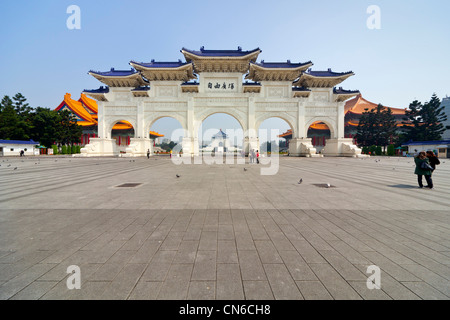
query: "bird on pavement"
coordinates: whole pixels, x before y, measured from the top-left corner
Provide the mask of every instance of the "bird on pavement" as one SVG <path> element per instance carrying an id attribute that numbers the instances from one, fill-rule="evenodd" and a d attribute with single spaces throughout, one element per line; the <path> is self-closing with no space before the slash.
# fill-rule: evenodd
<path id="1" fill-rule="evenodd" d="M 247 171 L 246 167 L 245 169 L 244 167 L 244 171 Z"/>
<path id="2" fill-rule="evenodd" d="M 176 174 L 176 177 L 179 178 L 180 178 L 180 175 Z"/>
<path id="3" fill-rule="evenodd" d="M 298 183 L 298 184 L 302 184 L 303 180 L 302 178 L 301 178 Z"/>

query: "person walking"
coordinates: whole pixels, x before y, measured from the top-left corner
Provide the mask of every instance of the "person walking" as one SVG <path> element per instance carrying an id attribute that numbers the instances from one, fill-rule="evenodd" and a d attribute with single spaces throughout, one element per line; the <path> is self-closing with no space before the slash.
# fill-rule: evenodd
<path id="1" fill-rule="evenodd" d="M 150 157 L 150 151 L 148 148 L 147 155 L 148 160 Z"/>
<path id="2" fill-rule="evenodd" d="M 437 167 L 435 166 L 440 164 L 440 162 L 438 158 L 434 153 L 433 151 L 428 151 L 427 150 L 426 155 L 429 161 L 430 165 L 433 169 L 431 173 L 433 173 L 436 168 Z"/>
<path id="3" fill-rule="evenodd" d="M 415 173 L 418 177 L 418 180 L 419 188 L 423 188 L 422 180 L 424 175 L 428 184 L 426 187 L 433 189 L 433 184 L 432 180 L 431 175 L 432 170 L 425 152 L 420 152 L 417 157 L 414 158 L 415 164 L 416 164 Z M 431 168 L 429 169 L 426 168 L 427 164 Z"/>
<path id="4" fill-rule="evenodd" d="M 260 155 L 258 150 L 256 150 L 256 159 L 258 165 L 259 163 L 259 159 Z"/>

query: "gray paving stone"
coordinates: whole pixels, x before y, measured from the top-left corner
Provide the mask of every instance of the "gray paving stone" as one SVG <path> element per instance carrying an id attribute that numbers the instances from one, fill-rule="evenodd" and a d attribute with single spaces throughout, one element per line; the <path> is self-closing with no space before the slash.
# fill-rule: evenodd
<path id="1" fill-rule="evenodd" d="M 239 263 L 237 251 L 236 244 L 234 240 L 219 240 L 218 243 L 217 259 L 217 263 Z"/>
<path id="2" fill-rule="evenodd" d="M 243 281 L 244 290 L 245 294 L 245 299 L 248 300 L 274 300 L 274 298 L 270 285 L 268 281 Z"/>
<path id="3" fill-rule="evenodd" d="M 238 250 L 239 265 L 243 280 L 267 280 L 265 272 L 257 252 L 256 250 Z"/>
<path id="4" fill-rule="evenodd" d="M 203 251 L 199 250 L 197 253 L 191 278 L 191 280 L 209 280 L 216 281 L 216 261 L 217 251 Z"/>
<path id="5" fill-rule="evenodd" d="M 333 299 L 329 292 L 327 290 L 320 281 L 314 281 L 308 280 L 310 281 L 296 281 L 296 283 L 301 293 L 305 300 L 331 300 Z"/>
<path id="6" fill-rule="evenodd" d="M 129 297 L 129 300 L 156 300 L 157 296 L 162 285 L 162 282 L 140 281 L 139 281 L 131 293 Z"/>
<path id="7" fill-rule="evenodd" d="M 449 296 L 443 294 L 428 284 L 424 282 L 410 282 L 406 281 L 401 283 L 404 285 L 417 295 L 423 299 L 432 300 L 448 300 Z"/>
<path id="8" fill-rule="evenodd" d="M 346 282 L 342 276 L 337 273 L 330 265 L 323 263 L 319 264 L 311 264 L 309 265 L 313 271 L 334 299 L 339 300 L 361 300 L 361 296 Z"/>
<path id="9" fill-rule="evenodd" d="M 214 300 L 215 298 L 215 288 L 216 282 L 214 281 L 191 281 L 189 285 L 189 289 L 187 299 L 190 300 Z"/>
<path id="10" fill-rule="evenodd" d="M 317 280 L 317 278 L 311 269 L 297 251 L 280 251 L 280 255 L 282 258 L 284 264 L 285 264 L 294 280 Z"/>
<path id="11" fill-rule="evenodd" d="M 241 276 L 240 270 L 238 264 L 217 264 L 217 276 L 216 295 L 216 299 L 221 300 L 244 300 L 244 294 Z"/>
<path id="12" fill-rule="evenodd" d="M 134 288 L 141 276 L 145 269 L 146 265 L 142 264 L 127 264 L 111 283 L 105 290 L 99 299 L 116 300 L 122 300 L 127 299 L 131 292 Z"/>
<path id="13" fill-rule="evenodd" d="M 38 172 L 32 159 L 24 159 L 21 178 L 28 182 L 25 186 L 0 169 L 0 294 L 6 299 L 94 299 L 100 297 L 116 299 L 216 299 L 223 297 L 230 299 L 270 299 L 288 296 L 297 289 L 305 299 L 448 299 L 450 275 L 450 210 L 450 178 L 450 163 L 440 165 L 438 174 L 439 188 L 427 193 L 412 187 L 416 184 L 409 159 L 384 157 L 378 162 L 349 158 L 281 158 L 279 172 L 274 176 L 260 176 L 259 167 L 251 166 L 245 176 L 238 165 L 185 165 L 176 167 L 165 157 L 151 163 L 146 159 L 136 159 L 131 171 L 129 160 L 117 158 L 89 159 L 58 158 L 58 163 L 43 156 Z M 367 265 L 380 265 L 382 290 L 369 291 L 365 285 Z M 68 265 L 77 265 L 81 267 L 82 290 L 67 290 L 66 282 Z M 120 190 L 109 188 L 124 181 L 144 182 L 141 187 L 133 190 Z M 90 176 L 81 183 L 68 179 L 81 171 Z M 331 182 L 337 188 L 320 190 L 311 184 Z M 58 203 L 41 202 L 42 198 L 58 198 Z M 170 179 L 175 169 L 184 179 Z M 293 176 L 304 178 L 303 185 L 291 180 Z M 282 286 L 283 279 L 288 279 L 288 286 Z M 157 190 L 151 181 L 159 181 Z M 361 179 L 352 178 L 356 171 Z M 223 280 L 226 275 L 233 281 Z M 84 190 L 91 190 L 88 197 Z"/>
<path id="14" fill-rule="evenodd" d="M 173 264 L 168 271 L 168 273 L 158 295 L 157 299 L 164 300 L 183 300 L 187 298 L 187 295 L 192 272 L 193 268 L 193 264 Z"/>
<path id="15" fill-rule="evenodd" d="M 276 300 L 302 300 L 303 298 L 297 286 L 288 271 L 284 264 L 264 264 L 264 268 L 274 296 Z"/>
<path id="16" fill-rule="evenodd" d="M 262 263 L 264 264 L 273 263 L 282 263 L 282 260 L 275 247 L 271 241 L 259 241 L 259 240 L 254 242 L 258 252 L 260 258 Z"/>
<path id="17" fill-rule="evenodd" d="M 34 281 L 29 285 L 9 299 L 14 300 L 37 300 L 39 299 L 47 292 L 59 282 L 53 281 Z"/>

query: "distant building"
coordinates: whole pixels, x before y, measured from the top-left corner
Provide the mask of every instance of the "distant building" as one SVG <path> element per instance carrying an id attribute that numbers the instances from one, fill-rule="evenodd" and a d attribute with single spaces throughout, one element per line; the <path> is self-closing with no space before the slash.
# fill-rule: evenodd
<path id="1" fill-rule="evenodd" d="M 24 155 L 27 156 L 39 155 L 39 143 L 32 140 L 28 141 L 14 140 L 0 140 L 0 156 L 20 156 L 20 152 L 24 150 Z"/>
<path id="2" fill-rule="evenodd" d="M 98 138 L 98 105 L 96 101 L 88 97 L 87 95 L 95 96 L 99 94 L 99 92 L 104 93 L 110 90 L 106 88 L 102 87 L 100 89 L 94 90 L 86 90 L 81 96 L 79 100 L 73 100 L 70 93 L 65 94 L 64 99 L 55 110 L 68 110 L 73 113 L 78 123 L 83 129 L 81 139 L 81 145 L 89 144 L 91 138 Z M 115 140 L 118 147 L 123 149 L 130 145 L 131 139 L 135 137 L 135 131 L 131 123 L 124 120 L 116 122 L 112 127 L 111 138 Z M 156 132 L 150 131 L 149 135 L 151 139 L 155 139 L 163 137 L 165 136 Z"/>
<path id="3" fill-rule="evenodd" d="M 441 104 L 441 108 L 442 106 L 444 107 L 444 111 L 447 116 L 447 121 L 443 123 L 445 127 L 446 126 L 450 126 L 450 97 L 446 96 L 446 97 L 442 99 Z M 447 129 L 444 133 L 442 137 L 443 140 L 450 140 L 450 129 Z"/>
<path id="4" fill-rule="evenodd" d="M 425 151 L 432 151 L 441 158 L 450 158 L 450 150 L 449 146 L 450 144 L 450 140 L 442 140 L 438 141 L 416 141 L 418 142 L 411 141 L 404 144 L 401 146 L 408 147 L 408 154 L 415 155 L 420 152 Z"/>

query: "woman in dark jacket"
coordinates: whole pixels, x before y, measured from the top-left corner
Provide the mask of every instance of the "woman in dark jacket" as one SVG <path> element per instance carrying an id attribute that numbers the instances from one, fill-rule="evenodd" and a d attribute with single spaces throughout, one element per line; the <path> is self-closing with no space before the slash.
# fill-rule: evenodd
<path id="1" fill-rule="evenodd" d="M 432 171 L 433 173 L 436 168 L 437 167 L 435 166 L 440 164 L 440 162 L 438 158 L 434 153 L 433 151 L 427 151 L 426 154 L 429 161 L 430 165 L 433 169 Z"/>
<path id="2" fill-rule="evenodd" d="M 418 175 L 418 180 L 419 188 L 423 188 L 422 180 L 422 176 L 425 176 L 425 178 L 428 184 L 429 185 L 425 186 L 431 189 L 433 188 L 433 184 L 431 176 L 432 170 L 423 169 L 421 164 L 425 163 L 429 164 L 429 161 L 427 157 L 425 152 L 420 152 L 418 156 L 414 158 L 414 159 L 416 166 L 415 170 L 415 174 Z"/>

